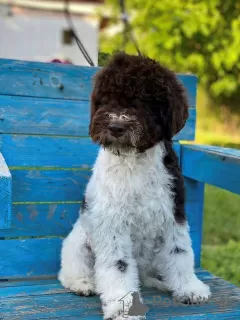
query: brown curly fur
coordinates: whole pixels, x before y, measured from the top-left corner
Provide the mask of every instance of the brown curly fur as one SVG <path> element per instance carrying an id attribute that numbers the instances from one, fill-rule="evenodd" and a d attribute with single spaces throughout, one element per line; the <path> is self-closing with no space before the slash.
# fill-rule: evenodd
<path id="1" fill-rule="evenodd" d="M 177 79 L 175 73 L 164 67 L 156 61 L 146 57 L 140 56 L 129 55 L 125 53 L 118 53 L 112 57 L 109 63 L 96 74 L 91 103 L 91 112 L 90 135 L 94 141 L 106 146 L 108 143 L 106 136 L 100 135 L 108 123 L 105 116 L 107 111 L 117 113 L 126 110 L 128 114 L 135 115 L 142 128 L 141 137 L 137 144 L 137 148 L 141 153 L 161 140 L 171 140 L 173 136 L 183 128 L 188 117 L 188 104 L 184 88 Z"/>

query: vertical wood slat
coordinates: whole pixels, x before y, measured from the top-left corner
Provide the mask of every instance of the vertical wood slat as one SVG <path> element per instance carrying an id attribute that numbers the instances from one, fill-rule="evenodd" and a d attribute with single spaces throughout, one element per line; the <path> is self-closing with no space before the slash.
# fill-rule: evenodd
<path id="1" fill-rule="evenodd" d="M 204 196 L 204 184 L 202 183 L 185 177 L 186 204 L 185 209 L 188 220 L 190 227 L 191 236 L 192 240 L 192 246 L 194 250 L 195 258 L 195 268 L 200 266 L 201 255 L 202 235 L 203 212 Z"/>
<path id="2" fill-rule="evenodd" d="M 11 175 L 9 171 L 5 161 L 1 153 L 0 154 L 0 229 L 5 229 L 10 228 L 11 222 L 11 200 L 12 186 Z"/>

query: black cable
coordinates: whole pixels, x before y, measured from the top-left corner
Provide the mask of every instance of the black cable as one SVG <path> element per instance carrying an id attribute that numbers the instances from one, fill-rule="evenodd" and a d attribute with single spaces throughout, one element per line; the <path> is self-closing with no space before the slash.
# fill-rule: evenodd
<path id="1" fill-rule="evenodd" d="M 70 1 L 66 0 L 65 13 L 65 15 L 72 33 L 73 36 L 78 46 L 84 57 L 89 64 L 90 66 L 94 66 L 94 64 L 86 49 L 85 48 L 77 34 L 72 20 L 71 15 L 69 11 L 69 2 Z"/>
<path id="2" fill-rule="evenodd" d="M 125 4 L 125 0 L 119 0 L 120 7 L 121 11 L 121 20 L 123 21 L 125 28 L 124 35 L 125 33 L 124 39 L 126 36 L 126 34 L 128 34 L 130 39 L 134 45 L 139 55 L 142 55 L 140 50 L 136 39 L 133 33 L 133 30 L 128 18 L 128 16 L 126 10 Z"/>

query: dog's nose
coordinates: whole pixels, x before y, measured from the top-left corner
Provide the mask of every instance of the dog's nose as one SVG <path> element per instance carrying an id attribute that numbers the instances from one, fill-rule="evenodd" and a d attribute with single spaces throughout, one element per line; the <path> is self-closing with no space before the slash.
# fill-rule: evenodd
<path id="1" fill-rule="evenodd" d="M 111 123 L 108 127 L 109 131 L 110 131 L 112 136 L 117 137 L 118 137 L 122 136 L 125 130 L 123 125 L 122 124 L 114 123 L 112 125 Z"/>

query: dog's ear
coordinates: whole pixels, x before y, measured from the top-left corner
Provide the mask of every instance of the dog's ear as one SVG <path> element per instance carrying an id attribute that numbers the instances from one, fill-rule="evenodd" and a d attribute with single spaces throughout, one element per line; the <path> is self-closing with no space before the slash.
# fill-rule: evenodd
<path id="1" fill-rule="evenodd" d="M 176 135 L 184 126 L 188 117 L 189 113 L 188 112 L 188 107 L 189 109 L 186 93 L 184 87 L 177 80 L 177 82 L 173 87 L 169 88 L 169 98 L 168 96 L 170 106 L 171 106 L 172 113 L 171 130 L 172 136 Z"/>
<path id="2" fill-rule="evenodd" d="M 91 120 L 97 110 L 97 107 L 98 103 L 100 96 L 99 98 L 99 93 L 101 84 L 101 80 L 102 70 L 100 70 L 94 75 L 93 82 L 93 88 L 91 96 L 91 110 L 90 114 Z"/>

